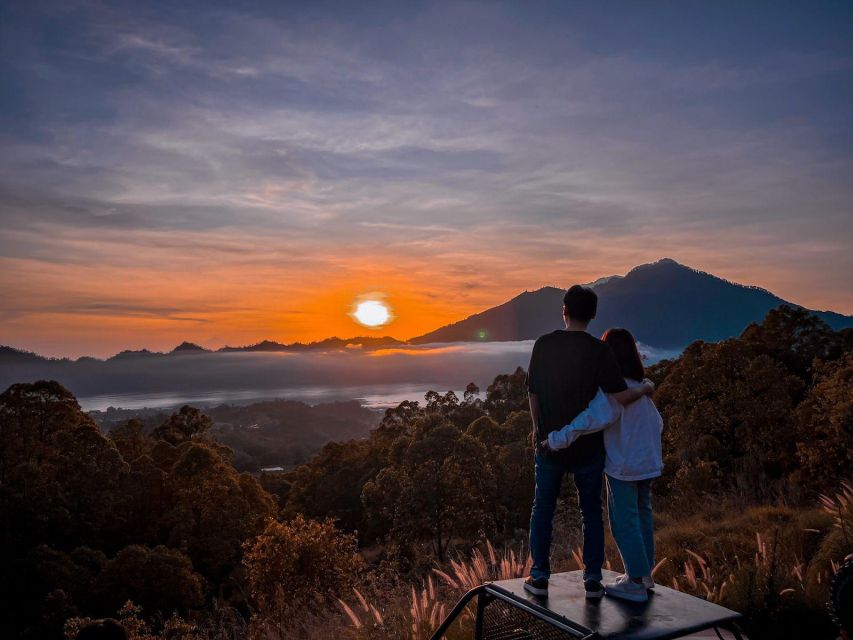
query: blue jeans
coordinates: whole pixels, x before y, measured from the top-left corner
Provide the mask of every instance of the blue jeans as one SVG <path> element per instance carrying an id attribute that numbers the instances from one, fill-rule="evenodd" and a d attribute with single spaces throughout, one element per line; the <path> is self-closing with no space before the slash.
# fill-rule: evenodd
<path id="1" fill-rule="evenodd" d="M 603 482 L 604 452 L 599 456 L 580 464 L 570 464 L 553 455 L 537 453 L 535 459 L 535 494 L 530 523 L 530 549 L 533 562 L 531 574 L 534 579 L 550 578 L 550 550 L 552 539 L 553 517 L 564 473 L 573 473 L 580 507 L 582 513 L 584 580 L 601 580 L 604 555 L 604 535 L 601 497 Z"/>
<path id="2" fill-rule="evenodd" d="M 621 554 L 626 573 L 634 579 L 650 575 L 655 563 L 655 551 L 653 514 L 651 500 L 651 490 L 652 480 L 626 481 L 607 476 L 609 517 L 611 531 Z"/>

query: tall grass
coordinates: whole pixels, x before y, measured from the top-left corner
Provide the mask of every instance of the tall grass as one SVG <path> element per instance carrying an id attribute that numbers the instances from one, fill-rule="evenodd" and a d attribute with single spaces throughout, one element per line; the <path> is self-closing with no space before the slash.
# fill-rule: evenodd
<path id="1" fill-rule="evenodd" d="M 360 640 L 391 637 L 415 640 L 427 640 L 444 619 L 449 609 L 463 593 L 486 582 L 521 577 L 528 574 L 532 565 L 532 559 L 520 548 L 518 553 L 512 549 L 497 550 L 488 539 L 485 544 L 485 553 L 476 547 L 467 557 L 452 558 L 446 566 L 433 568 L 433 572 L 417 586 L 411 586 L 406 609 L 398 601 L 394 615 L 383 617 L 378 606 L 369 602 L 358 590 L 354 588 L 355 601 L 351 604 L 339 599 L 339 604 L 349 624 L 352 635 Z M 454 631 L 449 632 L 448 637 L 466 637 L 473 621 L 473 612 L 467 608 Z M 441 585 L 437 585 L 433 579 L 433 574 L 441 580 Z"/>
<path id="2" fill-rule="evenodd" d="M 513 549 L 506 549 L 497 553 L 491 542 L 486 540 L 486 554 L 475 548 L 467 559 L 451 560 L 449 572 L 434 568 L 434 573 L 444 580 L 447 585 L 456 590 L 467 591 L 489 581 L 510 579 L 524 576 L 528 574 L 532 566 L 532 558 L 520 549 L 517 555 Z M 519 559 L 525 557 L 524 562 Z"/>
<path id="3" fill-rule="evenodd" d="M 840 529 L 845 539 L 849 542 L 853 537 L 853 496 L 853 486 L 847 481 L 840 482 L 840 489 L 832 496 L 820 494 L 820 502 L 824 511 L 832 515 L 835 520 L 835 526 Z"/>
<path id="4" fill-rule="evenodd" d="M 830 583 L 848 554 L 853 553 L 853 538 L 850 534 L 853 523 L 853 489 L 848 481 L 841 481 L 833 494 L 820 496 L 819 509 L 795 509 L 778 506 L 753 507 L 740 512 L 727 511 L 710 517 L 698 516 L 672 521 L 658 532 L 659 550 L 674 560 L 663 569 L 672 587 L 715 602 L 745 614 L 745 625 L 752 638 L 800 637 L 819 638 L 835 637 L 826 609 Z"/>
<path id="5" fill-rule="evenodd" d="M 832 627 L 825 609 L 830 581 L 848 553 L 853 552 L 851 529 L 853 525 L 853 486 L 842 481 L 834 494 L 820 497 L 820 509 L 800 510 L 779 506 L 754 507 L 740 511 L 722 508 L 718 513 L 673 519 L 664 514 L 658 536 L 658 552 L 662 557 L 652 572 L 662 584 L 744 613 L 749 636 L 756 639 L 786 637 L 832 637 Z M 387 606 L 384 610 L 355 593 L 355 602 L 340 604 L 355 638 L 390 637 L 423 640 L 439 625 L 445 614 L 463 593 L 487 581 L 517 578 L 528 574 L 533 561 L 523 548 L 497 550 L 488 540 L 485 545 L 432 570 L 439 583 L 434 584 L 431 576 L 412 588 L 406 602 Z M 459 625 L 448 631 L 447 640 L 470 638 L 474 614 L 473 605 L 462 614 Z M 581 547 L 570 548 L 568 556 L 555 562 L 556 571 L 583 567 Z M 608 560 L 605 568 L 614 568 Z"/>

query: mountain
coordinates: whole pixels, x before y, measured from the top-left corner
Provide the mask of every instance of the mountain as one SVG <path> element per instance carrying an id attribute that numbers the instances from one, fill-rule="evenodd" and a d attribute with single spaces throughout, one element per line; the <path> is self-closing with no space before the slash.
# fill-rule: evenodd
<path id="1" fill-rule="evenodd" d="M 388 336 L 359 336 L 345 339 L 334 337 L 308 343 L 297 342 L 288 344 L 267 340 L 251 345 L 238 347 L 225 346 L 215 351 L 210 350 L 186 340 L 167 353 L 151 351 L 147 349 L 122 351 L 106 359 L 106 361 L 126 361 L 148 359 L 157 359 L 174 355 L 185 355 L 240 352 L 286 352 L 331 351 L 343 349 L 357 349 L 362 348 L 367 350 L 388 347 L 402 346 L 408 343 Z M 74 360 L 67 358 L 48 358 L 38 354 L 8 346 L 0 345 L 0 365 L 32 364 L 43 363 L 95 363 L 104 361 L 95 358 L 84 356 Z"/>
<path id="2" fill-rule="evenodd" d="M 686 266 L 668 258 L 636 267 L 624 276 L 602 278 L 590 284 L 599 296 L 598 317 L 589 325 L 592 334 L 601 334 L 606 328 L 618 326 L 630 329 L 640 343 L 662 349 L 682 348 L 695 340 L 716 341 L 738 335 L 751 323 L 761 321 L 769 310 L 783 304 L 796 306 L 761 288 L 737 284 Z M 525 292 L 503 304 L 410 340 L 414 344 L 471 341 L 510 341 L 534 339 L 543 334 L 563 327 L 561 315 L 563 289 L 546 287 L 532 292 Z M 811 311 L 836 330 L 853 326 L 853 317 L 827 311 Z"/>
<path id="3" fill-rule="evenodd" d="M 334 337 L 328 338 L 320 341 L 305 343 L 298 342 L 289 344 L 284 344 L 272 341 L 266 340 L 256 344 L 242 347 L 233 347 L 227 346 L 218 350 L 222 352 L 266 352 L 289 351 L 330 350 L 345 348 L 376 348 L 403 345 L 407 343 L 388 336 L 379 337 L 373 336 L 361 336 L 345 339 Z"/>
<path id="4" fill-rule="evenodd" d="M 202 347 L 194 343 L 185 341 L 178 345 L 169 353 L 173 354 L 192 353 L 198 353 L 209 352 L 209 350 Z"/>
<path id="5" fill-rule="evenodd" d="M 25 364 L 38 363 L 48 361 L 44 357 L 31 352 L 18 349 L 8 346 L 0 346 L 0 363 L 12 365 L 17 364 Z"/>
<path id="6" fill-rule="evenodd" d="M 236 347 L 226 346 L 219 349 L 220 352 L 271 352 L 284 351 L 288 350 L 288 345 L 268 340 L 262 340 L 264 341 L 252 345 L 241 347 Z"/>
<path id="7" fill-rule="evenodd" d="M 163 355 L 163 354 L 157 352 L 153 352 L 147 349 L 142 349 L 140 350 L 124 350 L 107 359 L 110 360 L 125 360 L 158 356 Z"/>

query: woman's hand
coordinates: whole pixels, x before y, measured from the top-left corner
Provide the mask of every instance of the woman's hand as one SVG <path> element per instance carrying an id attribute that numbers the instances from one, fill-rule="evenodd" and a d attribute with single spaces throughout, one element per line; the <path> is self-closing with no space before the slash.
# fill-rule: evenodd
<path id="1" fill-rule="evenodd" d="M 541 451 L 548 452 L 552 451 L 548 439 L 544 439 L 539 443 L 539 447 Z"/>
<path id="2" fill-rule="evenodd" d="M 654 382 L 647 378 L 642 381 L 643 388 L 646 395 L 652 395 L 655 390 L 655 386 Z"/>

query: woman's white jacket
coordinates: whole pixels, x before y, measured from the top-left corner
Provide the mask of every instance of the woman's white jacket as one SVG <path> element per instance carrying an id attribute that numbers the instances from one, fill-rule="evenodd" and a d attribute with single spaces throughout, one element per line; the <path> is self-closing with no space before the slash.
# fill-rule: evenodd
<path id="1" fill-rule="evenodd" d="M 646 395 L 625 407 L 599 389 L 589 406 L 569 424 L 548 435 L 549 447 L 554 450 L 567 448 L 579 436 L 603 430 L 606 455 L 605 471 L 607 475 L 625 481 L 637 481 L 660 476 L 663 468 L 661 442 L 663 423 L 662 418 L 650 397 Z M 637 387 L 642 383 L 626 379 L 628 387 Z"/>

